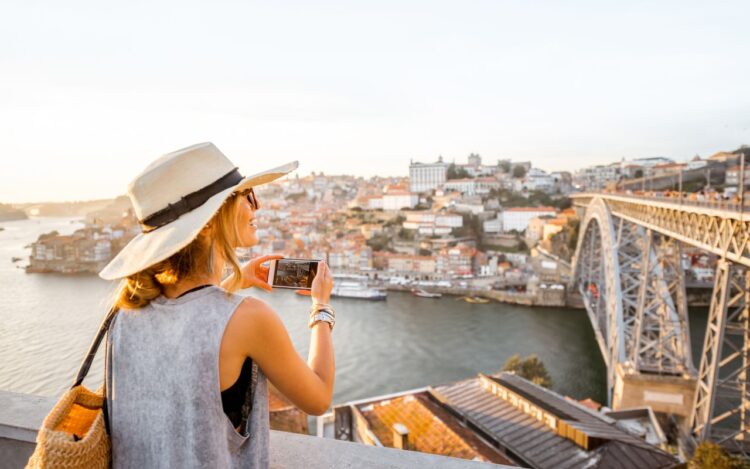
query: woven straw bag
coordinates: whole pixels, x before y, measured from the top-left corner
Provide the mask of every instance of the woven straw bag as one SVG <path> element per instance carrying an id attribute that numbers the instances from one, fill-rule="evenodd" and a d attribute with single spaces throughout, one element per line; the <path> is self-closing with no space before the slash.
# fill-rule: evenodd
<path id="1" fill-rule="evenodd" d="M 110 467 L 111 457 L 111 446 L 106 419 L 106 383 L 94 393 L 81 384 L 88 372 L 97 350 L 111 323 L 117 310 L 112 308 L 105 318 L 82 364 L 74 384 L 58 401 L 44 420 L 38 433 L 35 449 L 25 468 L 97 469 Z"/>

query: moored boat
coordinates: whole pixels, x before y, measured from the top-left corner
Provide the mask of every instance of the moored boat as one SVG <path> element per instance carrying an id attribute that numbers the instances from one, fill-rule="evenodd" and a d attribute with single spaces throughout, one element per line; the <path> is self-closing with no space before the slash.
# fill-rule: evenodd
<path id="1" fill-rule="evenodd" d="M 461 298 L 463 300 L 469 303 L 476 304 L 486 304 L 490 302 L 490 300 L 489 299 L 477 296 L 466 296 Z"/>
<path id="2" fill-rule="evenodd" d="M 439 293 L 436 293 L 428 292 L 422 289 L 412 289 L 411 292 L 414 296 L 425 298 L 441 298 L 443 294 Z"/>
<path id="3" fill-rule="evenodd" d="M 343 281 L 345 282 L 335 283 L 330 296 L 335 297 L 372 300 L 384 300 L 388 297 L 386 292 L 375 288 L 371 288 L 364 284 L 359 282 Z"/>

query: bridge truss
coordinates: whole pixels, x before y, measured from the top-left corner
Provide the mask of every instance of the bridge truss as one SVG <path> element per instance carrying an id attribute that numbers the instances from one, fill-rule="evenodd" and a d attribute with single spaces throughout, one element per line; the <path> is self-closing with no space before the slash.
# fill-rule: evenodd
<path id="1" fill-rule="evenodd" d="M 683 270 L 680 265 L 680 243 L 687 243 L 718 255 L 720 259 L 716 271 L 707 327 L 690 415 L 687 421 L 688 447 L 692 449 L 697 441 L 712 441 L 750 457 L 750 242 L 750 224 L 742 210 L 728 210 L 661 200 L 643 200 L 629 196 L 604 194 L 596 196 L 590 194 L 574 197 L 577 205 L 587 207 L 580 233 L 573 280 L 582 296 L 608 367 L 610 390 L 615 377 L 614 368 L 623 364 L 636 372 L 663 375 L 694 372 L 691 360 Z"/>
<path id="2" fill-rule="evenodd" d="M 595 199 L 589 205 L 580 230 L 573 281 L 575 287 L 580 293 L 592 324 L 608 370 L 609 399 L 611 403 L 615 380 L 615 371 L 618 365 L 634 371 L 677 376 L 693 373 L 683 275 L 680 266 L 680 247 L 678 243 L 642 226 L 613 215 L 602 199 Z"/>
<path id="3" fill-rule="evenodd" d="M 750 392 L 749 386 L 750 360 L 750 274 L 744 267 L 722 260 L 717 267 L 715 288 L 713 292 L 696 390 L 694 411 L 690 421 L 691 437 L 697 441 L 709 440 L 727 447 L 734 452 L 750 455 Z"/>

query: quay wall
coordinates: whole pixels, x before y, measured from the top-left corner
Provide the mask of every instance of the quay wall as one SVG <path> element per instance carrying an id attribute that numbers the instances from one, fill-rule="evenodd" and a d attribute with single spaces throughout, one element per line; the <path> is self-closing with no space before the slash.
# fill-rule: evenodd
<path id="1" fill-rule="evenodd" d="M 560 290 L 546 289 L 538 289 L 537 293 L 520 293 L 498 290 L 485 290 L 465 288 L 447 287 L 430 287 L 428 288 L 422 288 L 426 291 L 454 296 L 478 296 L 504 303 L 527 306 L 567 307 L 567 302 L 564 288 Z M 390 285 L 386 285 L 385 288 L 390 291 L 395 291 L 410 292 L 413 286 Z"/>

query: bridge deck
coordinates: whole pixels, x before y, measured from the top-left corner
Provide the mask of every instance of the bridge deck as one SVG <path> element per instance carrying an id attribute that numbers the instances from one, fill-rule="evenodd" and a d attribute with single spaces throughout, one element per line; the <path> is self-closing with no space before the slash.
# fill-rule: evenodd
<path id="1" fill-rule="evenodd" d="M 744 201 L 744 207 L 738 202 L 730 200 L 691 200 L 684 198 L 661 196 L 645 196 L 621 193 L 577 193 L 570 195 L 576 205 L 584 207 L 588 205 L 588 201 L 594 197 L 600 197 L 606 200 L 629 202 L 637 202 L 645 206 L 652 206 L 686 211 L 727 218 L 750 220 L 750 197 Z M 580 203 L 575 199 L 581 199 Z"/>
<path id="2" fill-rule="evenodd" d="M 745 201 L 744 206 L 734 201 L 698 201 L 669 197 L 647 196 L 619 193 L 582 193 L 570 195 L 576 206 L 585 207 L 596 197 L 605 201 L 614 216 L 622 218 L 683 242 L 713 253 L 734 262 L 750 267 L 750 201 Z"/>

